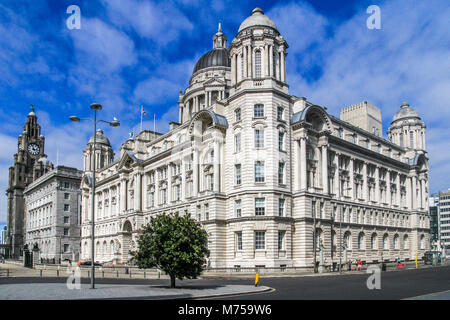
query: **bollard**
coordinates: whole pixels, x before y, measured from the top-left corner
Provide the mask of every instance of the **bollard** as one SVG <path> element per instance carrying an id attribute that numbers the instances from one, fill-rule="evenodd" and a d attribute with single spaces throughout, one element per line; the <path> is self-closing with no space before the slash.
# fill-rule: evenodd
<path id="1" fill-rule="evenodd" d="M 129 275 L 131 279 L 132 276 L 131 267 L 129 270 Z"/>
<path id="2" fill-rule="evenodd" d="M 255 287 L 259 286 L 258 285 L 259 279 L 259 273 L 256 273 L 255 280 Z"/>
<path id="3" fill-rule="evenodd" d="M 119 271 L 117 269 L 116 273 L 117 271 L 117 278 L 119 278 Z"/>
<path id="4" fill-rule="evenodd" d="M 88 270 L 88 278 L 90 278 L 90 270 Z"/>
<path id="5" fill-rule="evenodd" d="M 144 279 L 146 279 L 146 270 L 144 268 Z"/>
<path id="6" fill-rule="evenodd" d="M 104 271 L 102 271 L 102 278 L 104 278 Z"/>
<path id="7" fill-rule="evenodd" d="M 42 277 L 42 270 L 40 270 L 40 277 Z"/>
<path id="8" fill-rule="evenodd" d="M 59 268 L 57 271 L 57 277 L 59 277 Z"/>
<path id="9" fill-rule="evenodd" d="M 9 269 L 7 269 L 7 277 L 9 277 Z"/>
<path id="10" fill-rule="evenodd" d="M 160 275 L 161 275 L 159 270 L 158 273 L 158 279 L 160 279 Z"/>

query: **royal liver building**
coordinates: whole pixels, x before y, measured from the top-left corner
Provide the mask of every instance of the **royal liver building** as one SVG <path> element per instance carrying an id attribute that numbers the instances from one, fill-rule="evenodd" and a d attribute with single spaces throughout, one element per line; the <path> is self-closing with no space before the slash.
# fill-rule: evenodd
<path id="1" fill-rule="evenodd" d="M 381 110 L 366 101 L 343 109 L 339 118 L 328 114 L 326 108 L 290 94 L 286 76 L 286 58 L 288 45 L 273 21 L 258 8 L 241 24 L 236 36 L 227 49 L 227 37 L 219 30 L 213 37 L 213 49 L 202 56 L 196 65 L 188 86 L 179 96 L 179 121 L 170 123 L 170 131 L 164 134 L 146 131 L 123 143 L 116 162 L 109 142 L 102 132 L 97 133 L 97 184 L 95 204 L 95 261 L 123 264 L 131 258 L 129 251 L 135 249 L 139 232 L 152 216 L 171 213 L 189 214 L 200 222 L 209 234 L 210 267 L 311 267 L 315 263 L 329 266 L 338 261 L 341 247 L 343 260 L 360 259 L 370 262 L 396 258 L 411 259 L 421 255 L 429 246 L 428 185 L 428 157 L 425 148 L 425 126 L 416 112 L 406 103 L 402 104 L 388 131 L 389 140 L 382 138 Z M 90 185 L 93 153 L 92 138 L 85 151 L 85 175 L 82 181 L 83 197 L 82 259 L 90 259 L 90 222 L 91 216 Z"/>

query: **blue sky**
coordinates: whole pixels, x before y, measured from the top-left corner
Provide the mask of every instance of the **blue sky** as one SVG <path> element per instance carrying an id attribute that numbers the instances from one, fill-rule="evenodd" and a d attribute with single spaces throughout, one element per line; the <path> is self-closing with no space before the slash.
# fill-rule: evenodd
<path id="1" fill-rule="evenodd" d="M 379 1 L 189 1 L 99 0 L 77 1 L 33 1 L 7 0 L 0 3 L 0 153 L 0 188 L 7 189 L 7 168 L 12 164 L 17 145 L 16 137 L 20 134 L 31 104 L 37 105 L 36 111 L 46 139 L 46 152 L 52 162 L 56 163 L 56 154 L 59 149 L 59 164 L 82 168 L 82 150 L 92 133 L 89 124 L 73 124 L 68 121 L 69 115 L 90 116 L 89 104 L 99 101 L 104 107 L 100 116 L 107 121 L 115 116 L 121 120 L 121 128 L 103 128 L 117 152 L 130 131 L 139 129 L 139 107 L 142 103 L 150 116 L 144 124 L 145 128 L 153 129 L 153 113 L 157 116 L 157 131 L 167 131 L 169 122 L 178 120 L 177 98 L 179 90 L 186 88 L 196 61 L 212 47 L 212 37 L 220 21 L 230 44 L 242 22 L 255 7 L 261 7 L 274 21 L 289 44 L 287 63 L 287 75 L 291 94 L 305 97 L 314 103 L 328 107 L 330 113 L 337 115 L 342 107 L 363 101 L 370 101 L 382 110 L 385 131 L 404 100 L 416 109 L 427 125 L 427 145 L 430 156 L 430 187 L 432 192 L 449 188 L 450 158 L 450 141 L 447 137 L 450 117 L 450 58 L 449 51 L 450 9 L 448 1 L 431 0 L 423 1 L 402 0 Z M 70 30 L 66 27 L 67 7 L 73 3 L 81 8 L 81 30 Z M 368 30 L 366 8 L 373 3 L 381 8 L 381 30 Z M 0 201 L 0 221 L 6 221 L 6 199 L 2 191 Z"/>

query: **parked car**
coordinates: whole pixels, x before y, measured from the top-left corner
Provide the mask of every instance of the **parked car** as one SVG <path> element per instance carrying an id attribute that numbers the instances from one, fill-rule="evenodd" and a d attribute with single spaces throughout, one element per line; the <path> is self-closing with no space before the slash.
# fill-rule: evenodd
<path id="1" fill-rule="evenodd" d="M 91 263 L 93 262 L 89 261 L 82 261 L 84 262 L 79 262 L 78 265 L 81 266 L 91 266 Z M 94 262 L 94 266 L 102 266 L 102 264 L 97 262 Z"/>

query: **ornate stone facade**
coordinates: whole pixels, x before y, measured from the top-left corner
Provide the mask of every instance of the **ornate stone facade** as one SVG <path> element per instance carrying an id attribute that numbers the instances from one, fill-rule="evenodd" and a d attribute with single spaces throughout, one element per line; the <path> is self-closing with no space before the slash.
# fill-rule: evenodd
<path id="1" fill-rule="evenodd" d="M 410 113 L 400 111 L 391 127 L 388 140 L 328 114 L 326 109 L 290 94 L 286 76 L 286 52 L 288 45 L 272 21 L 258 8 L 243 23 L 227 50 L 229 61 L 224 61 L 221 54 L 226 45 L 226 36 L 220 31 L 213 37 L 214 49 L 200 59 L 190 80 L 189 87 L 179 95 L 179 123 L 172 123 L 169 133 L 161 134 L 145 131 L 122 145 L 120 158 L 99 171 L 96 177 L 95 243 L 95 261 L 125 264 L 130 258 L 129 253 L 136 245 L 139 231 L 153 216 L 170 212 L 187 213 L 199 221 L 209 233 L 210 267 L 298 266 L 311 267 L 316 260 L 321 266 L 338 262 L 339 244 L 342 240 L 344 261 L 348 258 L 371 261 L 420 256 L 429 245 L 428 184 L 427 155 L 424 144 L 402 145 L 397 141 L 395 127 L 408 132 Z M 83 195 L 82 259 L 90 259 L 90 176 L 88 171 L 82 181 Z"/>

